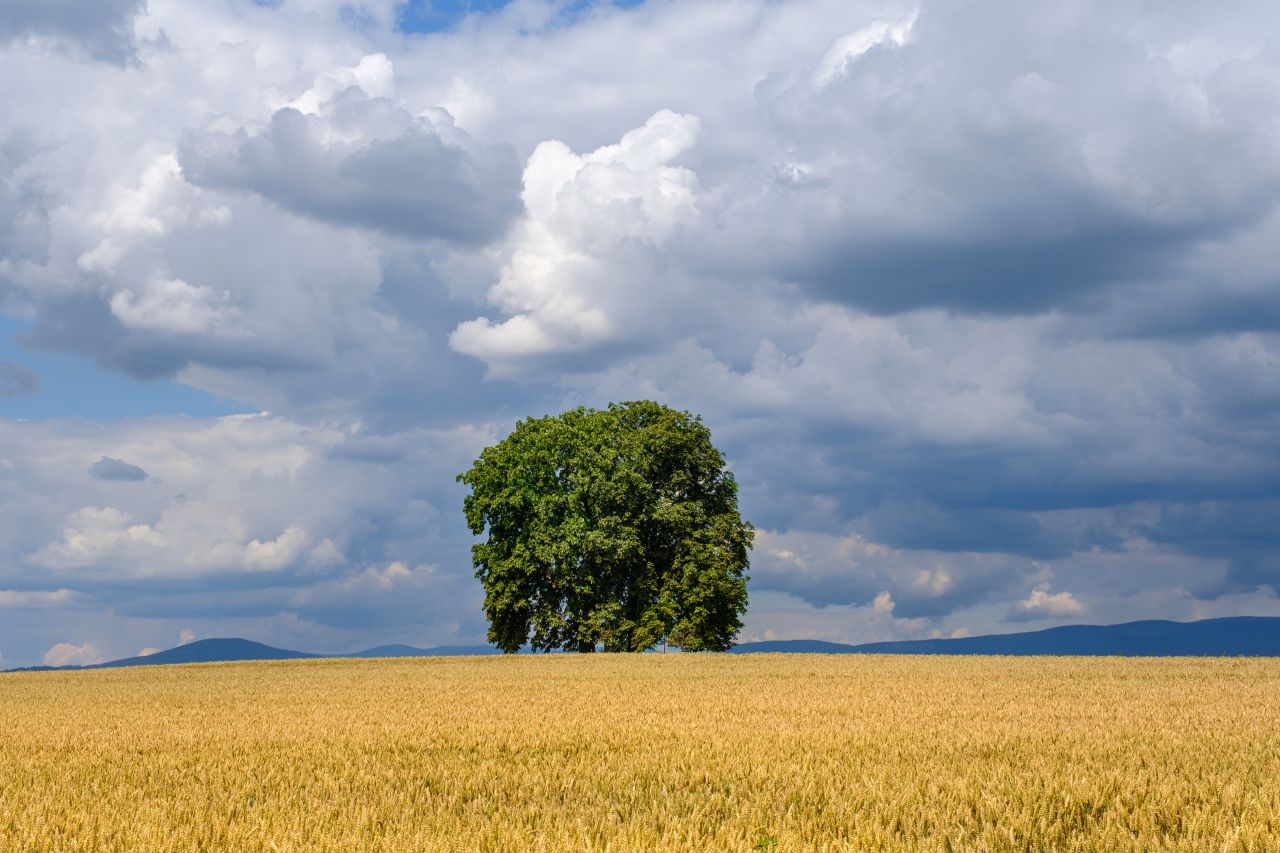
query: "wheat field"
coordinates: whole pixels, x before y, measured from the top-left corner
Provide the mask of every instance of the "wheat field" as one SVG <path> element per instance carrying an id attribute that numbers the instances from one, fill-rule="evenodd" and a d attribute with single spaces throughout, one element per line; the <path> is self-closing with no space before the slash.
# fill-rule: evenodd
<path id="1" fill-rule="evenodd" d="M 0 850 L 7 851 L 354 851 L 876 851 L 1280 851 L 1280 660 L 1155 660 L 866 656 L 556 655 L 539 656 L 222 664 L 0 676 Z"/>

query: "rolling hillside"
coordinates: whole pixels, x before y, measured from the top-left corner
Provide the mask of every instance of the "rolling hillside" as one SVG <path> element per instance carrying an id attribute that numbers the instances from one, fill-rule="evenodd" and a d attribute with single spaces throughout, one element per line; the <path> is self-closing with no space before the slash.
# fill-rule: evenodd
<path id="1" fill-rule="evenodd" d="M 979 655 L 1142 656 L 1280 656 L 1280 617 L 1230 617 L 1183 623 L 1157 620 L 1141 621 L 1108 626 L 1070 625 L 1037 631 L 959 638 L 897 641 L 853 645 L 817 640 L 784 640 L 741 643 L 731 651 L 736 654 L 769 653 Z M 326 657 L 375 658 L 483 655 L 497 655 L 499 650 L 489 645 L 418 647 L 400 644 L 384 645 L 354 653 L 327 655 L 282 649 L 239 638 L 218 638 L 201 640 L 146 656 L 131 657 L 88 666 L 28 667 L 9 671 L 96 669 L 149 665 L 241 661 L 282 660 Z"/>
<path id="2" fill-rule="evenodd" d="M 807 652 L 869 654 L 1032 655 L 1109 656 L 1280 656 L 1280 617 L 1229 617 L 1183 623 L 1159 620 L 1140 621 L 1107 626 L 1071 625 L 1036 631 L 962 638 L 897 641 L 850 645 L 811 640 L 772 641 L 740 644 L 732 651 L 740 653 L 783 652 L 798 653 Z"/>

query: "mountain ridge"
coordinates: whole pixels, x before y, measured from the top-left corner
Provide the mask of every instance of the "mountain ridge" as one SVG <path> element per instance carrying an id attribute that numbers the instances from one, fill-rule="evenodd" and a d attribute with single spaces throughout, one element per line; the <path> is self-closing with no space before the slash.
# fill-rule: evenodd
<path id="1" fill-rule="evenodd" d="M 1143 620 L 1112 625 L 1068 625 L 1040 630 L 968 637 L 876 642 L 854 645 L 818 640 L 777 640 L 742 643 L 733 648 L 730 653 L 923 654 L 997 655 L 1152 656 L 1280 656 L 1280 617 L 1244 617 L 1217 618 L 1186 622 Z M 383 645 L 356 652 L 330 655 L 283 649 L 241 638 L 208 638 L 151 654 L 86 665 L 18 667 L 4 672 L 106 669 L 139 666 L 195 663 L 333 658 L 340 659 L 480 655 L 495 655 L 501 652 L 490 645 L 419 647 L 400 644 Z"/>
<path id="2" fill-rule="evenodd" d="M 390 644 L 375 647 L 358 652 L 336 655 L 332 657 L 357 658 L 403 657 L 484 655 L 497 655 L 502 653 L 496 647 L 484 645 L 466 646 L 450 645 L 422 648 L 401 644 Z"/>
<path id="3" fill-rule="evenodd" d="M 143 656 L 135 656 L 94 664 L 54 666 L 31 666 L 3 670 L 12 672 L 86 670 L 152 665 L 309 659 L 444 656 L 499 654 L 498 650 L 490 646 L 444 646 L 429 648 L 421 648 L 400 644 L 381 646 L 357 652 L 341 654 L 312 653 L 280 648 L 241 638 L 207 638 Z"/>
<path id="4" fill-rule="evenodd" d="M 1280 617 L 1252 617 L 1244 616 L 1177 622 L 1166 620 L 1143 620 L 1112 625 L 1068 625 L 1034 631 L 984 635 L 972 637 L 877 642 L 854 645 L 812 640 L 768 641 L 738 644 L 731 652 L 741 654 L 772 652 L 807 653 L 896 654 L 1135 656 L 1280 656 Z"/>

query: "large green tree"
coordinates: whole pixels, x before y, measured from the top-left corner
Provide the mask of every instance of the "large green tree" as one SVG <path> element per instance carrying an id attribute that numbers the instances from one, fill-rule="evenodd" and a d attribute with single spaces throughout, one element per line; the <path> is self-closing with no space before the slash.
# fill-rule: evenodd
<path id="1" fill-rule="evenodd" d="M 738 515 L 736 482 L 700 418 L 647 400 L 610 405 L 607 410 L 580 408 L 559 415 L 522 420 L 508 437 L 484 450 L 471 468 L 457 478 L 471 489 L 463 505 L 471 532 L 488 537 L 472 547 L 476 575 L 484 585 L 490 642 L 510 653 L 529 643 L 535 650 L 642 651 L 667 642 L 686 650 L 726 650 L 732 646 L 747 604 L 746 571 L 754 529 Z"/>

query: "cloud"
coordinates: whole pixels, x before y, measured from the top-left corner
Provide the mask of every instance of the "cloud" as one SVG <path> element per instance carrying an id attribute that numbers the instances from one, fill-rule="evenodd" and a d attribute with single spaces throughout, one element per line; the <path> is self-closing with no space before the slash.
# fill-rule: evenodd
<path id="1" fill-rule="evenodd" d="M 114 507 L 90 507 L 79 509 L 67 517 L 67 523 L 59 540 L 46 546 L 30 558 L 36 565 L 57 569 L 95 568 L 102 565 L 117 565 L 134 560 L 144 560 L 167 543 L 165 536 L 150 525 L 135 523 L 129 515 Z"/>
<path id="2" fill-rule="evenodd" d="M 331 522 L 325 499 L 306 500 L 298 476 L 304 477 L 310 460 L 323 458 L 329 445 L 341 441 L 342 431 L 306 428 L 282 419 L 263 416 L 233 416 L 208 422 L 171 422 L 137 434 L 128 429 L 118 434 L 121 455 L 145 452 L 160 485 L 153 493 L 132 495 L 113 490 L 100 494 L 111 502 L 77 506 L 70 494 L 52 536 L 26 558 L 44 569 L 101 576 L 119 573 L 133 577 L 203 575 L 225 572 L 274 572 L 307 562 L 320 568 L 341 559 L 341 547 L 328 536 L 314 542 L 306 528 Z M 112 439 L 100 437 L 101 446 L 110 446 Z M 105 470 L 121 471 L 114 463 Z M 39 453 L 52 452 L 47 445 Z"/>
<path id="3" fill-rule="evenodd" d="M 496 323 L 486 316 L 461 323 L 449 337 L 453 349 L 486 361 L 493 375 L 505 375 L 542 357 L 584 353 L 625 341 L 644 329 L 642 312 L 648 313 L 676 277 L 659 262 L 662 247 L 696 217 L 699 186 L 695 173 L 672 163 L 695 144 L 701 122 L 695 117 L 662 110 L 614 143 L 580 156 L 556 139 L 538 145 L 525 166 L 523 199 L 528 214 L 516 230 L 500 280 L 490 289 L 487 299 L 509 317 Z M 641 293 L 650 306 L 634 304 Z"/>
<path id="4" fill-rule="evenodd" d="M 171 153 L 165 152 L 145 163 L 133 186 L 116 184 L 107 191 L 90 217 L 99 241 L 76 257 L 75 264 L 81 270 L 89 274 L 114 272 L 126 262 L 129 249 L 170 233 L 189 216 L 185 206 L 191 202 L 191 196 L 181 182 L 177 160 Z"/>
<path id="5" fill-rule="evenodd" d="M 294 105 L 275 112 L 262 131 L 211 132 L 187 137 L 179 151 L 184 176 L 197 186 L 257 193 L 298 214 L 344 225 L 354 225 L 414 239 L 437 239 L 478 245 L 499 237 L 520 211 L 518 160 L 510 146 L 477 144 L 442 108 L 416 115 L 386 98 L 372 97 L 358 86 L 368 56 L 351 73 L 352 88 L 343 89 L 322 102 L 313 88 Z M 389 77 L 390 64 L 379 65 Z"/>
<path id="6" fill-rule="evenodd" d="M 1280 470 L 1280 302 L 1276 288 L 1280 163 L 1269 118 L 1280 110 L 1274 2 L 1237 0 L 1221 5 L 1064 2 L 1050 11 L 1004 0 L 972 9 L 941 0 L 811 0 L 592 7 L 588 15 L 521 3 L 440 34 L 397 33 L 395 1 L 295 3 L 102 3 L 75 20 L 47 23 L 61 6 L 6 5 L 0 42 L 0 311 L 18 326 L 12 355 L 54 382 L 58 361 L 192 386 L 262 414 L 240 418 L 96 418 L 91 394 L 78 418 L 0 422 L 0 587 L 19 593 L 67 589 L 75 598 L 7 608 L 4 647 L 11 660 L 34 661 L 67 636 L 90 638 L 109 657 L 169 644 L 181 628 L 315 649 L 359 648 L 379 641 L 476 642 L 485 635 L 454 475 L 523 417 L 644 397 L 701 413 L 738 476 L 743 512 L 763 531 L 753 566 L 751 632 L 864 640 L 998 630 L 1018 603 L 1089 589 L 1088 617 L 1099 620 L 1278 612 L 1275 507 Z M 100 459 L 145 462 L 148 485 L 134 489 L 84 475 Z M 91 58 L 118 23 L 117 67 Z M 0 390 L 30 387 L 6 372 Z"/>
<path id="7" fill-rule="evenodd" d="M 395 76 L 393 63 L 384 53 L 364 55 L 354 66 L 332 68 L 317 76 L 314 84 L 304 93 L 289 103 L 289 107 L 303 114 L 319 114 L 327 109 L 336 96 L 354 87 L 371 97 L 388 98 L 394 94 Z"/>
<path id="8" fill-rule="evenodd" d="M 39 391 L 40 377 L 37 372 L 24 365 L 10 361 L 0 361 L 0 397 L 11 399 L 18 397 L 32 396 Z"/>
<path id="9" fill-rule="evenodd" d="M 1102 292 L 1129 282 L 1176 276 L 1201 242 L 1235 232 L 1267 216 L 1280 176 L 1280 160 L 1258 143 L 1267 132 L 1254 108 L 1277 102 L 1280 92 L 1256 78 L 1275 62 L 1265 51 L 1239 59 L 1241 73 L 1178 70 L 1161 24 L 1190 38 L 1196 31 L 1171 15 L 1137 15 L 1133 4 L 1105 23 L 1083 12 L 1046 17 L 1008 3 L 988 4 L 977 12 L 942 3 L 924 3 L 908 29 L 880 20 L 845 37 L 858 47 L 838 63 L 825 56 L 813 74 L 780 71 L 757 86 L 758 107 L 776 140 L 771 172 L 755 172 L 753 188 L 727 195 L 728 234 L 745 265 L 766 265 L 780 277 L 799 281 L 815 295 L 883 314 L 928 307 L 995 314 L 1087 309 Z M 974 56 L 968 46 L 997 32 L 1003 48 Z M 1098 97 L 1105 80 L 1125 80 Z"/>
<path id="10" fill-rule="evenodd" d="M 195 633 L 190 628 L 184 628 L 179 632 L 178 646 L 189 644 L 195 641 L 196 637 Z"/>
<path id="11" fill-rule="evenodd" d="M 274 539 L 265 541 L 254 539 L 245 546 L 244 561 L 247 567 L 254 569 L 277 570 L 289 565 L 298 559 L 310 538 L 305 530 L 295 527 L 289 527 Z"/>
<path id="12" fill-rule="evenodd" d="M 67 604 L 77 599 L 78 595 L 71 590 L 63 588 L 49 591 L 33 590 L 6 590 L 0 589 L 0 608 L 30 608 L 53 607 Z"/>
<path id="13" fill-rule="evenodd" d="M 1160 547 L 1226 562 L 1227 570 L 1220 576 L 1203 577 L 1191 587 L 1194 592 L 1207 598 L 1267 587 L 1280 594 L 1280 560 L 1277 556 L 1280 540 L 1275 523 L 1276 514 L 1280 509 L 1280 499 L 1267 495 L 1254 499 L 1218 500 L 1172 503 L 1163 506 L 1141 526 L 1141 534 Z"/>
<path id="14" fill-rule="evenodd" d="M 995 553 L 985 554 L 893 549 L 855 534 L 843 536 L 793 529 L 783 532 L 758 530 L 751 571 L 753 589 L 783 592 L 817 607 L 836 605 L 870 606 L 874 612 L 904 619 L 939 616 L 1002 597 L 1040 577 L 1038 567 Z"/>
<path id="15" fill-rule="evenodd" d="M 250 199 L 214 205 L 181 178 L 172 154 L 150 160 L 140 174 L 117 176 L 118 185 L 99 196 L 87 194 L 73 218 L 53 223 L 50 249 L 14 265 L 11 274 L 22 302 L 37 306 L 35 326 L 25 337 L 31 347 L 76 352 L 140 378 L 171 376 L 191 364 L 234 373 L 295 371 L 332 362 L 347 338 L 373 338 L 372 326 L 382 335 L 412 340 L 413 333 L 403 336 L 393 319 L 367 306 L 378 286 L 378 259 L 367 238 L 298 219 Z M 322 326 L 332 330 L 328 337 L 317 332 Z"/>
<path id="16" fill-rule="evenodd" d="M 95 479 L 105 481 L 143 481 L 147 479 L 146 471 L 137 466 L 119 459 L 104 456 L 90 466 L 89 473 Z"/>
<path id="17" fill-rule="evenodd" d="M 819 62 L 812 82 L 819 87 L 828 85 L 844 76 L 857 59 L 878 46 L 900 47 L 908 41 L 918 16 L 918 11 L 898 20 L 877 19 L 865 26 L 837 37 Z"/>
<path id="18" fill-rule="evenodd" d="M 216 291 L 204 285 L 192 285 L 177 279 L 152 279 L 138 294 L 129 289 L 120 290 L 112 296 L 109 304 L 113 315 L 126 327 L 172 335 L 215 334 L 228 329 L 234 322 L 236 310 L 228 306 L 230 295 L 227 291 Z"/>
<path id="19" fill-rule="evenodd" d="M 1010 621 L 1027 621 L 1043 619 L 1052 619 L 1078 616 L 1084 612 L 1085 606 L 1069 590 L 1051 594 L 1048 589 L 1037 588 L 1025 599 L 1013 603 L 1006 618 Z"/>
<path id="20" fill-rule="evenodd" d="M 341 627 L 376 624 L 394 627 L 428 622 L 437 630 L 454 631 L 475 621 L 475 612 L 469 609 L 460 612 L 457 603 L 464 602 L 471 607 L 479 607 L 479 599 L 465 573 L 444 571 L 433 565 L 409 566 L 399 560 L 383 565 L 374 565 L 351 571 L 294 592 L 287 600 L 288 609 L 307 619 Z"/>
<path id="21" fill-rule="evenodd" d="M 54 667 L 69 666 L 73 665 L 82 666 L 101 663 L 104 659 L 100 652 L 89 642 L 79 645 L 64 642 L 53 645 L 44 655 L 42 661 L 44 665 Z"/>
<path id="22" fill-rule="evenodd" d="M 347 438 L 360 439 L 358 427 L 339 429 L 300 425 L 278 417 L 261 415 L 214 419 L 131 419 L 97 424 L 80 420 L 7 423 L 0 431 L 0 539 L 5 557 L 0 594 L 7 630 L 18 636 L 9 652 L 38 658 L 70 623 L 92 632 L 96 647 L 109 657 L 125 656 L 144 646 L 167 648 L 182 628 L 210 637 L 241 631 L 280 645 L 302 638 L 318 650 L 366 647 L 378 641 L 473 642 L 483 638 L 481 607 L 468 555 L 469 536 L 453 529 L 461 494 L 453 478 L 493 437 L 491 430 L 412 430 L 382 439 L 397 446 L 399 463 L 391 466 L 329 454 Z M 153 478 L 147 489 L 130 489 L 84 477 L 84 458 L 105 449 L 115 458 L 145 457 Z M 303 635 L 259 633 L 254 625 L 287 616 L 307 623 Z M 24 623 L 27 612 L 47 613 L 46 623 Z M 407 561 L 430 554 L 438 566 Z"/>
<path id="23" fill-rule="evenodd" d="M 145 5 L 141 0 L 97 0 L 88 4 L 70 0 L 8 0 L 0 9 L 0 41 L 29 37 L 49 37 L 79 45 L 95 58 L 115 62 L 122 62 L 131 57 L 134 51 L 132 21 Z"/>

